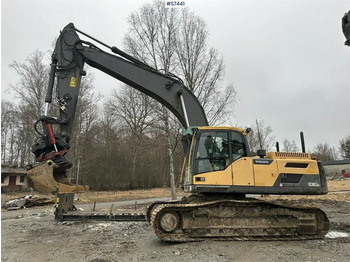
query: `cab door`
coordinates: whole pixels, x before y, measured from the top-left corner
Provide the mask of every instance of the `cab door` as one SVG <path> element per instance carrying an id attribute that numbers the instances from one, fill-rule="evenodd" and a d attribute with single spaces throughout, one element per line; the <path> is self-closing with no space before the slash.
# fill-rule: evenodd
<path id="1" fill-rule="evenodd" d="M 200 132 L 196 139 L 196 143 L 193 158 L 193 184 L 202 185 L 232 185 L 232 171 L 230 151 L 228 147 L 229 143 L 229 131 L 213 130 Z"/>
<path id="2" fill-rule="evenodd" d="M 254 186 L 254 176 L 252 158 L 247 156 L 247 148 L 248 148 L 246 144 L 247 142 L 242 133 L 237 131 L 231 131 L 231 135 L 230 148 L 232 156 L 232 174 L 233 172 L 232 182 L 233 186 Z"/>

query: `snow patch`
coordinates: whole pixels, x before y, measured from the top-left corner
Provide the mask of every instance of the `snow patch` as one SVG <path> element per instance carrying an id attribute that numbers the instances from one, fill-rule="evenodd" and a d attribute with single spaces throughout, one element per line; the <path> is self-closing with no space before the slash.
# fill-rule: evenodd
<path id="1" fill-rule="evenodd" d="M 110 227 L 111 224 L 107 222 L 108 223 L 101 223 L 90 225 L 88 227 L 89 229 L 94 230 L 100 230 L 104 228 Z"/>
<path id="2" fill-rule="evenodd" d="M 326 235 L 325 237 L 328 238 L 335 238 L 348 237 L 349 235 L 348 233 L 340 232 L 333 231 L 329 231 Z"/>

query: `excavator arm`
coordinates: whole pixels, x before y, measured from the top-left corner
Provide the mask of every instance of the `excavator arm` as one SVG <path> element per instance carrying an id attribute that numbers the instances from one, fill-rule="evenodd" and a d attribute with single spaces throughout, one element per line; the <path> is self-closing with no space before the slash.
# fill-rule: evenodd
<path id="1" fill-rule="evenodd" d="M 86 190 L 87 187 L 71 185 L 68 180 L 67 171 L 73 164 L 64 158 L 70 147 L 69 142 L 79 97 L 81 78 L 86 74 L 83 68 L 85 63 L 152 97 L 168 108 L 178 119 L 185 128 L 192 126 L 207 126 L 208 122 L 204 110 L 196 97 L 183 83 L 180 79 L 173 75 L 162 73 L 144 63 L 114 47 L 110 47 L 77 29 L 70 22 L 61 32 L 52 55 L 52 60 L 44 114 L 35 124 L 35 129 L 40 136 L 39 140 L 34 144 L 32 150 L 36 157 L 37 163 L 29 167 L 28 175 L 36 189 L 41 192 L 60 193 L 72 193 Z M 55 118 L 48 115 L 55 83 L 57 94 L 56 100 L 59 106 L 59 117 Z M 95 45 L 79 38 L 78 32 L 87 36 L 109 48 L 116 55 L 103 51 Z M 54 126 L 59 126 L 55 130 Z M 42 127 L 40 130 L 39 123 Z"/>

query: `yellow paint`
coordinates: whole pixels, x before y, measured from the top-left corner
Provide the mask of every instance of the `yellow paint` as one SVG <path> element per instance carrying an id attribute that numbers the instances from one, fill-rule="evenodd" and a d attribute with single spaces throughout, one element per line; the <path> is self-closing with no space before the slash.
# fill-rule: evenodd
<path id="1" fill-rule="evenodd" d="M 236 186 L 254 186 L 254 176 L 252 162 L 252 158 L 248 157 L 244 157 L 237 160 L 232 164 L 233 172 L 233 185 Z"/>
<path id="2" fill-rule="evenodd" d="M 244 157 L 235 161 L 224 170 L 208 172 L 194 175 L 191 180 L 191 159 L 196 156 L 192 156 L 195 137 L 195 134 L 191 142 L 190 154 L 187 160 L 188 162 L 188 183 L 193 183 L 194 185 L 243 186 L 268 187 L 272 187 L 281 173 L 290 174 L 320 175 L 316 161 L 312 160 L 310 154 L 306 153 L 280 152 L 268 152 L 265 158 L 266 159 L 272 160 L 271 164 L 253 164 L 253 159 L 259 159 L 259 157 Z M 240 132 L 244 135 L 246 135 L 245 130 L 233 127 L 198 127 L 198 129 L 202 131 L 221 130 L 231 130 Z M 287 163 L 306 163 L 309 165 L 305 168 L 285 167 Z M 197 177 L 204 178 L 204 181 L 195 181 Z"/>
<path id="3" fill-rule="evenodd" d="M 187 168 L 188 174 L 187 178 L 187 182 L 190 183 L 191 173 L 191 160 L 193 151 L 193 147 L 195 139 L 195 134 L 193 134 L 191 144 L 189 151 L 188 163 Z"/>
<path id="4" fill-rule="evenodd" d="M 311 156 L 309 153 L 293 152 L 267 152 L 266 157 L 266 158 L 271 159 L 291 159 L 295 160 L 296 159 L 311 160 Z"/>
<path id="5" fill-rule="evenodd" d="M 278 159 L 277 162 L 278 168 L 280 173 L 297 174 L 317 175 L 319 175 L 319 171 L 318 169 L 317 162 L 314 160 L 306 160 L 292 159 L 294 160 L 288 159 Z M 284 166 L 288 163 L 307 163 L 308 165 L 308 167 L 304 168 L 296 168 L 286 167 Z"/>
<path id="6" fill-rule="evenodd" d="M 259 164 L 254 164 L 254 166 L 255 186 L 273 186 L 279 174 L 279 172 L 277 164 L 275 159 L 271 164 L 267 165 Z"/>
<path id="7" fill-rule="evenodd" d="M 183 160 L 183 162 L 180 175 L 180 181 L 183 181 L 184 174 L 185 170 L 186 162 L 186 155 Z"/>
<path id="8" fill-rule="evenodd" d="M 70 87 L 76 87 L 76 83 L 77 85 L 76 81 L 76 77 L 71 77 L 70 82 Z"/>
<path id="9" fill-rule="evenodd" d="M 232 177 L 231 166 L 229 166 L 224 170 L 216 171 L 199 174 L 195 175 L 193 178 L 193 184 L 198 185 L 232 185 Z M 197 177 L 204 177 L 205 179 L 205 181 L 195 181 L 196 176 Z"/>
<path id="10" fill-rule="evenodd" d="M 235 127 L 225 127 L 219 126 L 221 127 L 216 126 L 218 127 L 212 126 L 206 126 L 204 127 L 198 127 L 198 129 L 202 131 L 205 130 L 209 130 L 207 131 L 214 130 L 219 130 L 221 131 L 226 130 L 230 131 L 229 130 L 241 132 L 243 135 L 247 135 L 246 131 L 243 129 Z"/>

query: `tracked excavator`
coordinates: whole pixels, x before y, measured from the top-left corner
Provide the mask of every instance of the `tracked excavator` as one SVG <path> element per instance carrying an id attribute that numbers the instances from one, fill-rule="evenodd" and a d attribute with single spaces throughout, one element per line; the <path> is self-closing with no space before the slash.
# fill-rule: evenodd
<path id="1" fill-rule="evenodd" d="M 40 135 L 39 140 L 32 146 L 37 162 L 29 167 L 28 175 L 37 191 L 58 194 L 68 194 L 88 190 L 85 186 L 69 184 L 67 172 L 72 165 L 65 157 L 70 147 L 69 140 L 77 104 L 81 79 L 85 74 L 83 67 L 85 63 L 152 97 L 168 108 L 178 119 L 184 127 L 183 140 L 185 156 L 181 173 L 182 188 L 191 195 L 177 201 L 155 202 L 148 206 L 146 216 L 154 231 L 161 240 L 173 242 L 199 241 L 204 239 L 247 240 L 314 239 L 324 237 L 329 227 L 328 218 L 322 210 L 312 207 L 298 207 L 268 202 L 245 196 L 248 194 L 301 195 L 318 195 L 327 193 L 327 185 L 322 162 L 312 159 L 309 153 L 271 152 L 259 149 L 256 155 L 251 153 L 248 146 L 247 137 L 250 130 L 233 127 L 209 126 L 204 110 L 197 98 L 176 75 L 163 73 L 134 58 L 115 47 L 111 47 L 83 32 L 70 23 L 60 33 L 53 53 L 44 115 L 35 124 L 35 129 Z M 55 83 L 56 83 L 56 99 L 59 106 L 59 117 L 52 117 L 48 115 Z M 109 52 L 104 51 L 93 43 L 80 39 L 78 35 L 83 35 L 108 48 Z"/>

